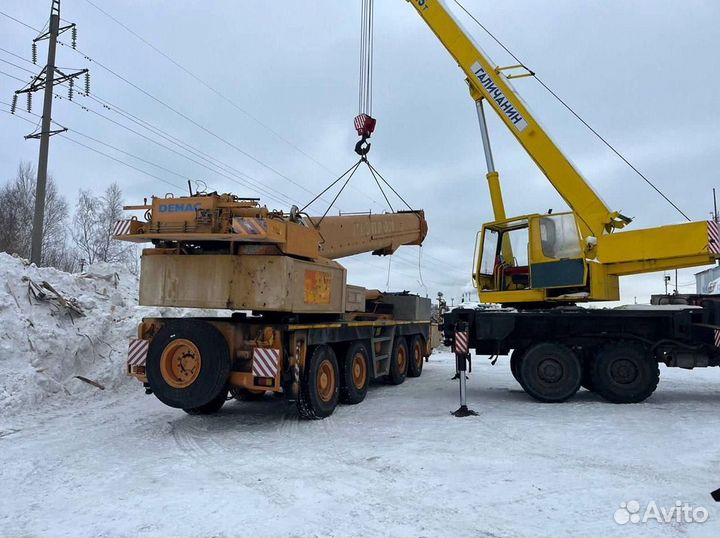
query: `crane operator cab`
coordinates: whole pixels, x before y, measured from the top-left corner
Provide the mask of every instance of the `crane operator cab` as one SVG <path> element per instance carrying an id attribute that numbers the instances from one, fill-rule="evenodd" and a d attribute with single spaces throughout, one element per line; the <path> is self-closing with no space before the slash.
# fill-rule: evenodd
<path id="1" fill-rule="evenodd" d="M 569 212 L 555 214 L 529 215 L 485 224 L 478 234 L 474 266 L 473 283 L 478 289 L 481 302 L 495 302 L 505 304 L 533 302 L 543 302 L 549 300 L 569 301 L 586 299 L 588 295 L 588 263 L 584 253 L 583 242 L 574 213 Z"/>

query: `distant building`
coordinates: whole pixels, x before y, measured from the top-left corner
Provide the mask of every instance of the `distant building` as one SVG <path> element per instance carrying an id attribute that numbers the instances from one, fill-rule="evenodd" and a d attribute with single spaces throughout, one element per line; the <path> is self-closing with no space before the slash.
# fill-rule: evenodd
<path id="1" fill-rule="evenodd" d="M 714 266 L 714 267 L 704 270 L 695 274 L 696 284 L 696 293 L 701 294 L 720 294 L 720 266 Z"/>

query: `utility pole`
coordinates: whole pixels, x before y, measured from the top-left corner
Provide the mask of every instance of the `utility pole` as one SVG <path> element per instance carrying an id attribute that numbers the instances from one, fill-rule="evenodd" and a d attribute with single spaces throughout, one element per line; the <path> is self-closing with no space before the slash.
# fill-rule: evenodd
<path id="1" fill-rule="evenodd" d="M 35 38 L 33 42 L 33 61 L 36 62 L 38 41 L 48 39 L 48 51 L 46 67 L 30 83 L 26 88 L 16 91 L 13 100 L 12 112 L 14 112 L 19 94 L 27 94 L 27 108 L 30 113 L 32 106 L 32 94 L 44 89 L 43 114 L 42 112 L 41 132 L 28 134 L 25 139 L 40 139 L 40 144 L 35 195 L 35 203 L 31 247 L 31 262 L 40 265 L 42 258 L 42 245 L 50 136 L 68 130 L 64 128 L 52 131 L 52 105 L 55 86 L 69 81 L 69 98 L 72 99 L 74 79 L 84 74 L 86 78 L 86 93 L 89 93 L 89 71 L 85 69 L 69 74 L 65 74 L 56 68 L 56 56 L 58 36 L 68 30 L 72 30 L 72 47 L 76 46 L 77 31 L 75 23 L 60 27 L 60 0 L 52 0 L 51 12 L 48 31 Z"/>

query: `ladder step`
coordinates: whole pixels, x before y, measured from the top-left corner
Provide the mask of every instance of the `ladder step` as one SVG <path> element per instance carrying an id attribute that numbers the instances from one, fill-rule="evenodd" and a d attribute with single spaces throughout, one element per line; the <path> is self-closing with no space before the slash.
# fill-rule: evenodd
<path id="1" fill-rule="evenodd" d="M 390 336 L 385 336 L 383 337 L 378 337 L 372 338 L 373 343 L 376 342 L 383 342 L 392 340 L 392 337 Z"/>
<path id="2" fill-rule="evenodd" d="M 385 354 L 381 355 L 376 355 L 375 358 L 376 361 L 389 359 L 388 358 L 391 356 L 388 354 Z"/>

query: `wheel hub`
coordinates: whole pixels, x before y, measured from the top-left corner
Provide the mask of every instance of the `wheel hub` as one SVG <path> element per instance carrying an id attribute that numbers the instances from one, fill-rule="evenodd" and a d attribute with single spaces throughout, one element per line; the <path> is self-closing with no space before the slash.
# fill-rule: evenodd
<path id="1" fill-rule="evenodd" d="M 618 359 L 611 364 L 611 369 L 610 371 L 612 379 L 619 384 L 629 384 L 635 381 L 638 375 L 638 370 L 636 366 L 632 361 L 625 359 Z"/>
<path id="2" fill-rule="evenodd" d="M 542 360 L 538 366 L 538 376 L 540 380 L 546 383 L 557 383 L 562 378 L 564 371 L 560 362 L 553 358 L 547 358 Z"/>
<path id="3" fill-rule="evenodd" d="M 400 372 L 404 372 L 406 368 L 406 364 L 407 360 L 405 352 L 403 348 L 402 347 L 398 350 L 397 357 L 397 361 L 398 369 Z"/>
<path id="4" fill-rule="evenodd" d="M 419 346 L 416 346 L 415 350 L 414 351 L 414 358 L 415 366 L 419 368 L 422 364 L 423 359 L 421 350 Z"/>
<path id="5" fill-rule="evenodd" d="M 352 367 L 353 383 L 357 389 L 362 389 L 365 383 L 366 375 L 366 365 L 365 360 L 363 355 L 358 353 L 354 356 L 353 361 Z"/>
<path id="6" fill-rule="evenodd" d="M 200 352 L 192 341 L 185 339 L 176 339 L 169 343 L 163 351 L 160 360 L 160 366 L 161 374 L 166 383 L 174 388 L 186 388 L 196 381 L 200 373 L 202 361 Z"/>
<path id="7" fill-rule="evenodd" d="M 329 360 L 324 360 L 318 367 L 317 379 L 318 393 L 321 400 L 328 403 L 333 397 L 335 390 L 335 373 L 332 364 Z"/>

